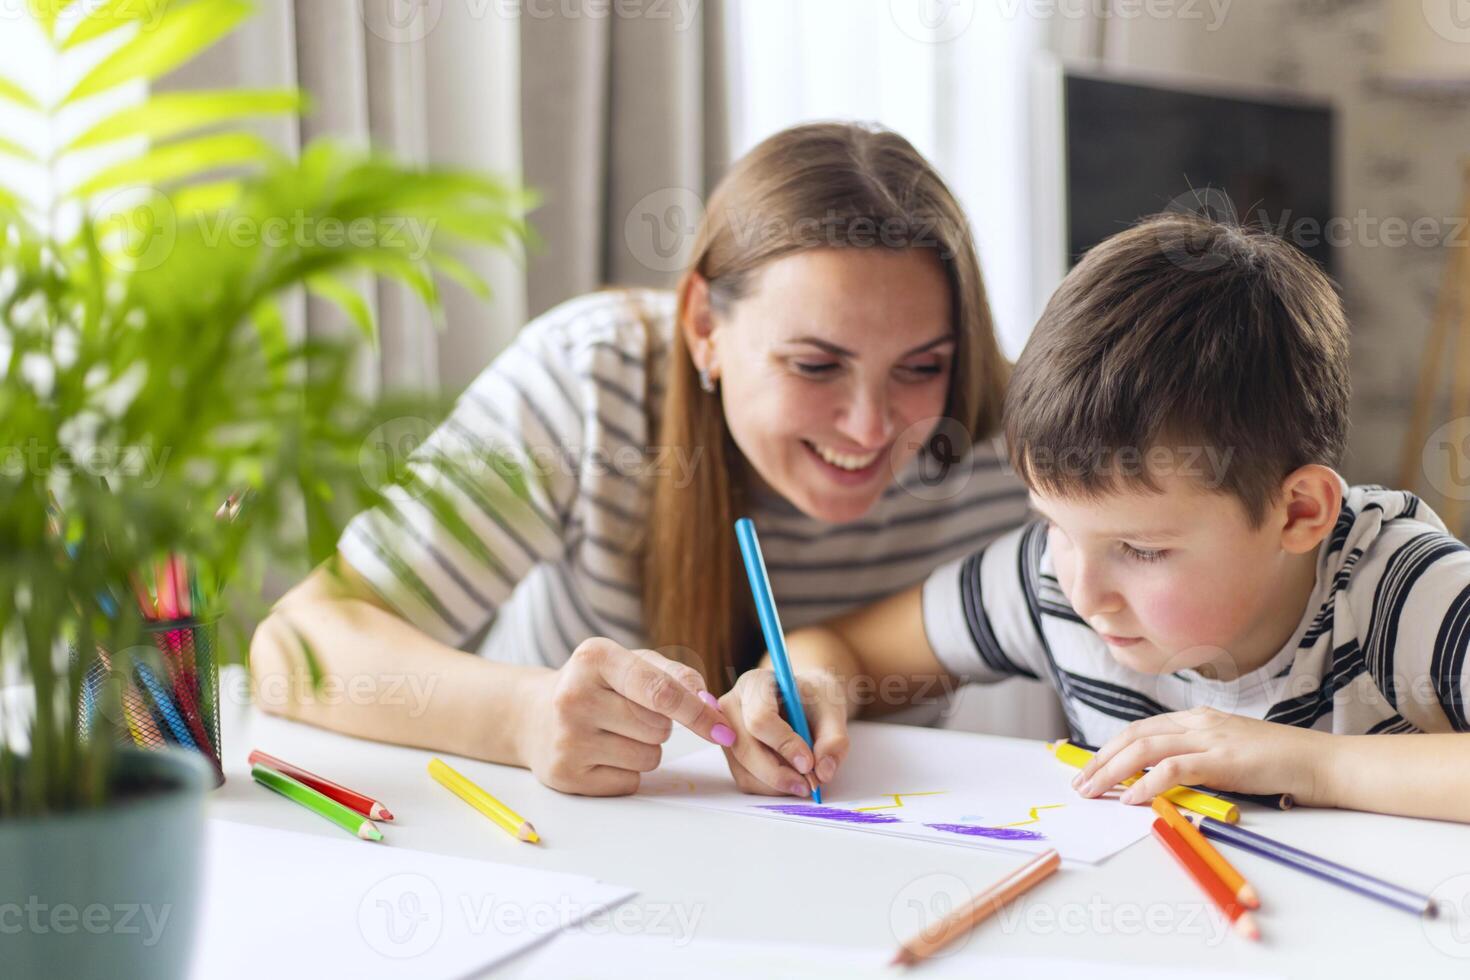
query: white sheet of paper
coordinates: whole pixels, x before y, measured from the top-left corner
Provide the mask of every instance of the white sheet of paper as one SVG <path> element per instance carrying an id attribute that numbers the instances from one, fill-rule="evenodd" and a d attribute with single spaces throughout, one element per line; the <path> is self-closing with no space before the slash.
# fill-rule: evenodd
<path id="1" fill-rule="evenodd" d="M 941 955 L 926 962 L 919 971 L 886 966 L 896 949 L 865 949 L 831 946 L 698 940 L 679 947 L 670 938 L 586 933 L 575 929 L 566 931 L 533 956 L 528 975 L 566 980 L 602 980 L 607 977 L 637 976 L 641 980 L 675 980 L 760 977 L 764 980 L 808 980 L 813 977 L 841 977 L 845 980 L 883 980 L 919 976 L 927 980 L 973 980 L 977 977 L 1009 978 L 1024 977 L 1033 980 L 1178 980 L 1180 969 L 1036 957 L 989 957 Z M 1190 967 L 1187 974 L 1194 980 L 1264 980 L 1256 975 Z"/>
<path id="2" fill-rule="evenodd" d="M 859 723 L 850 727 L 851 749 L 836 779 L 822 789 L 823 805 L 796 797 L 764 797 L 738 792 L 721 750 L 713 747 L 670 762 L 644 778 L 639 795 L 669 803 L 939 843 L 1032 853 L 1055 847 L 1064 860 L 1097 863 L 1146 836 L 1155 814 L 1147 806 L 1126 806 L 1109 797 L 1089 801 L 1069 787 L 1076 770 L 1057 761 L 1044 742 L 1009 739 L 978 739 L 956 732 L 891 724 Z"/>
<path id="3" fill-rule="evenodd" d="M 475 974 L 537 943 L 552 934 L 634 895 L 634 891 L 577 875 L 260 827 L 214 819 L 208 821 L 203 912 L 191 973 L 198 980 L 254 980 L 286 976 L 449 980 Z"/>

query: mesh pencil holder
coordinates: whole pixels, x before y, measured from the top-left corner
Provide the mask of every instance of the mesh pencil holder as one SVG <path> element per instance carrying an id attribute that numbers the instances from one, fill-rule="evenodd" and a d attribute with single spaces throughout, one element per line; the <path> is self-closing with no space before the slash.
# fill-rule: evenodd
<path id="1" fill-rule="evenodd" d="M 216 646 L 218 620 L 185 619 L 146 623 L 142 630 L 146 641 L 126 665 L 100 648 L 84 671 L 77 721 L 84 737 L 105 737 L 147 749 L 178 746 L 197 750 L 209 760 L 216 774 L 216 786 L 224 784 L 219 715 L 219 669 Z"/>

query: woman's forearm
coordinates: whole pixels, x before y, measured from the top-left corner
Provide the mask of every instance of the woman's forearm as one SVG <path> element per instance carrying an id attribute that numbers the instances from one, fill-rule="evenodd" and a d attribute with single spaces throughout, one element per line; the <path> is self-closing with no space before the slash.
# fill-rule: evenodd
<path id="1" fill-rule="evenodd" d="M 549 668 L 498 663 L 451 648 L 431 638 L 397 616 L 361 598 L 338 594 L 311 579 L 285 598 L 257 630 L 251 644 L 251 671 L 256 703 L 265 710 L 347 734 L 514 765 L 527 765 L 519 739 L 524 712 L 556 678 Z M 304 652 L 309 647 L 321 672 L 318 682 L 313 684 Z"/>

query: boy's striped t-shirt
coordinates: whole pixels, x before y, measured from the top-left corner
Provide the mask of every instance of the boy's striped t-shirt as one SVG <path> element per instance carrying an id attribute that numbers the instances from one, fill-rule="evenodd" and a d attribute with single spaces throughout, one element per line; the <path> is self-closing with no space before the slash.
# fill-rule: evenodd
<path id="1" fill-rule="evenodd" d="M 930 576 L 923 588 L 923 619 L 928 640 L 941 662 L 958 677 L 984 682 L 1019 675 L 1047 682 L 1060 694 L 1073 740 L 1100 746 L 1133 720 L 1204 705 L 1259 719 L 1343 734 L 1470 731 L 1467 703 L 1470 676 L 1470 549 L 1448 533 L 1438 517 L 1415 495 L 1374 486 L 1344 487 L 1346 498 L 1332 534 L 1318 547 L 1316 584 L 1291 640 L 1261 668 L 1230 681 L 1210 679 L 1190 669 L 1155 676 L 1118 665 L 1102 639 L 1077 615 L 1059 586 L 1048 549 L 1046 524 L 1038 522 L 1013 531 L 970 556 L 947 563 Z"/>
<path id="2" fill-rule="evenodd" d="M 600 292 L 565 303 L 530 323 L 462 395 L 448 418 L 409 457 L 415 475 L 442 493 L 430 495 L 391 489 L 388 505 L 357 515 L 339 540 L 340 553 L 408 622 L 446 643 L 508 662 L 559 666 L 586 637 L 607 636 L 628 647 L 644 646 L 638 541 L 649 515 L 654 478 L 662 471 L 684 480 L 702 463 L 700 451 L 655 445 L 675 313 L 673 294 L 646 289 Z M 789 629 L 811 624 L 918 583 L 938 565 L 971 551 L 1028 519 L 1027 497 L 998 445 L 987 442 L 942 467 L 924 457 L 897 476 L 873 511 L 857 522 L 837 526 L 813 520 L 779 497 L 758 494 L 752 511 L 784 624 Z M 469 548 L 452 530 L 469 531 Z M 436 513 L 435 496 L 450 504 Z"/>

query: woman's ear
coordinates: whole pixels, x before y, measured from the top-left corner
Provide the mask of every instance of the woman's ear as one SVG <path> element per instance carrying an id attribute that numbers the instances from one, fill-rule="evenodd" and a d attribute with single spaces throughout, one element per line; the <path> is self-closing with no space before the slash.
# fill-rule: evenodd
<path id="1" fill-rule="evenodd" d="M 1299 468 L 1288 475 L 1283 483 L 1281 499 L 1285 509 L 1282 533 L 1282 549 L 1294 554 L 1303 554 L 1313 550 L 1333 531 L 1342 505 L 1342 482 L 1338 474 L 1330 468 L 1319 464 L 1309 464 Z"/>
<path id="2" fill-rule="evenodd" d="M 718 378 L 718 356 L 713 337 L 716 326 L 710 304 L 708 281 L 696 271 L 689 271 L 681 284 L 680 308 L 683 312 L 682 320 L 679 325 L 697 371 L 708 371 L 711 378 Z"/>

